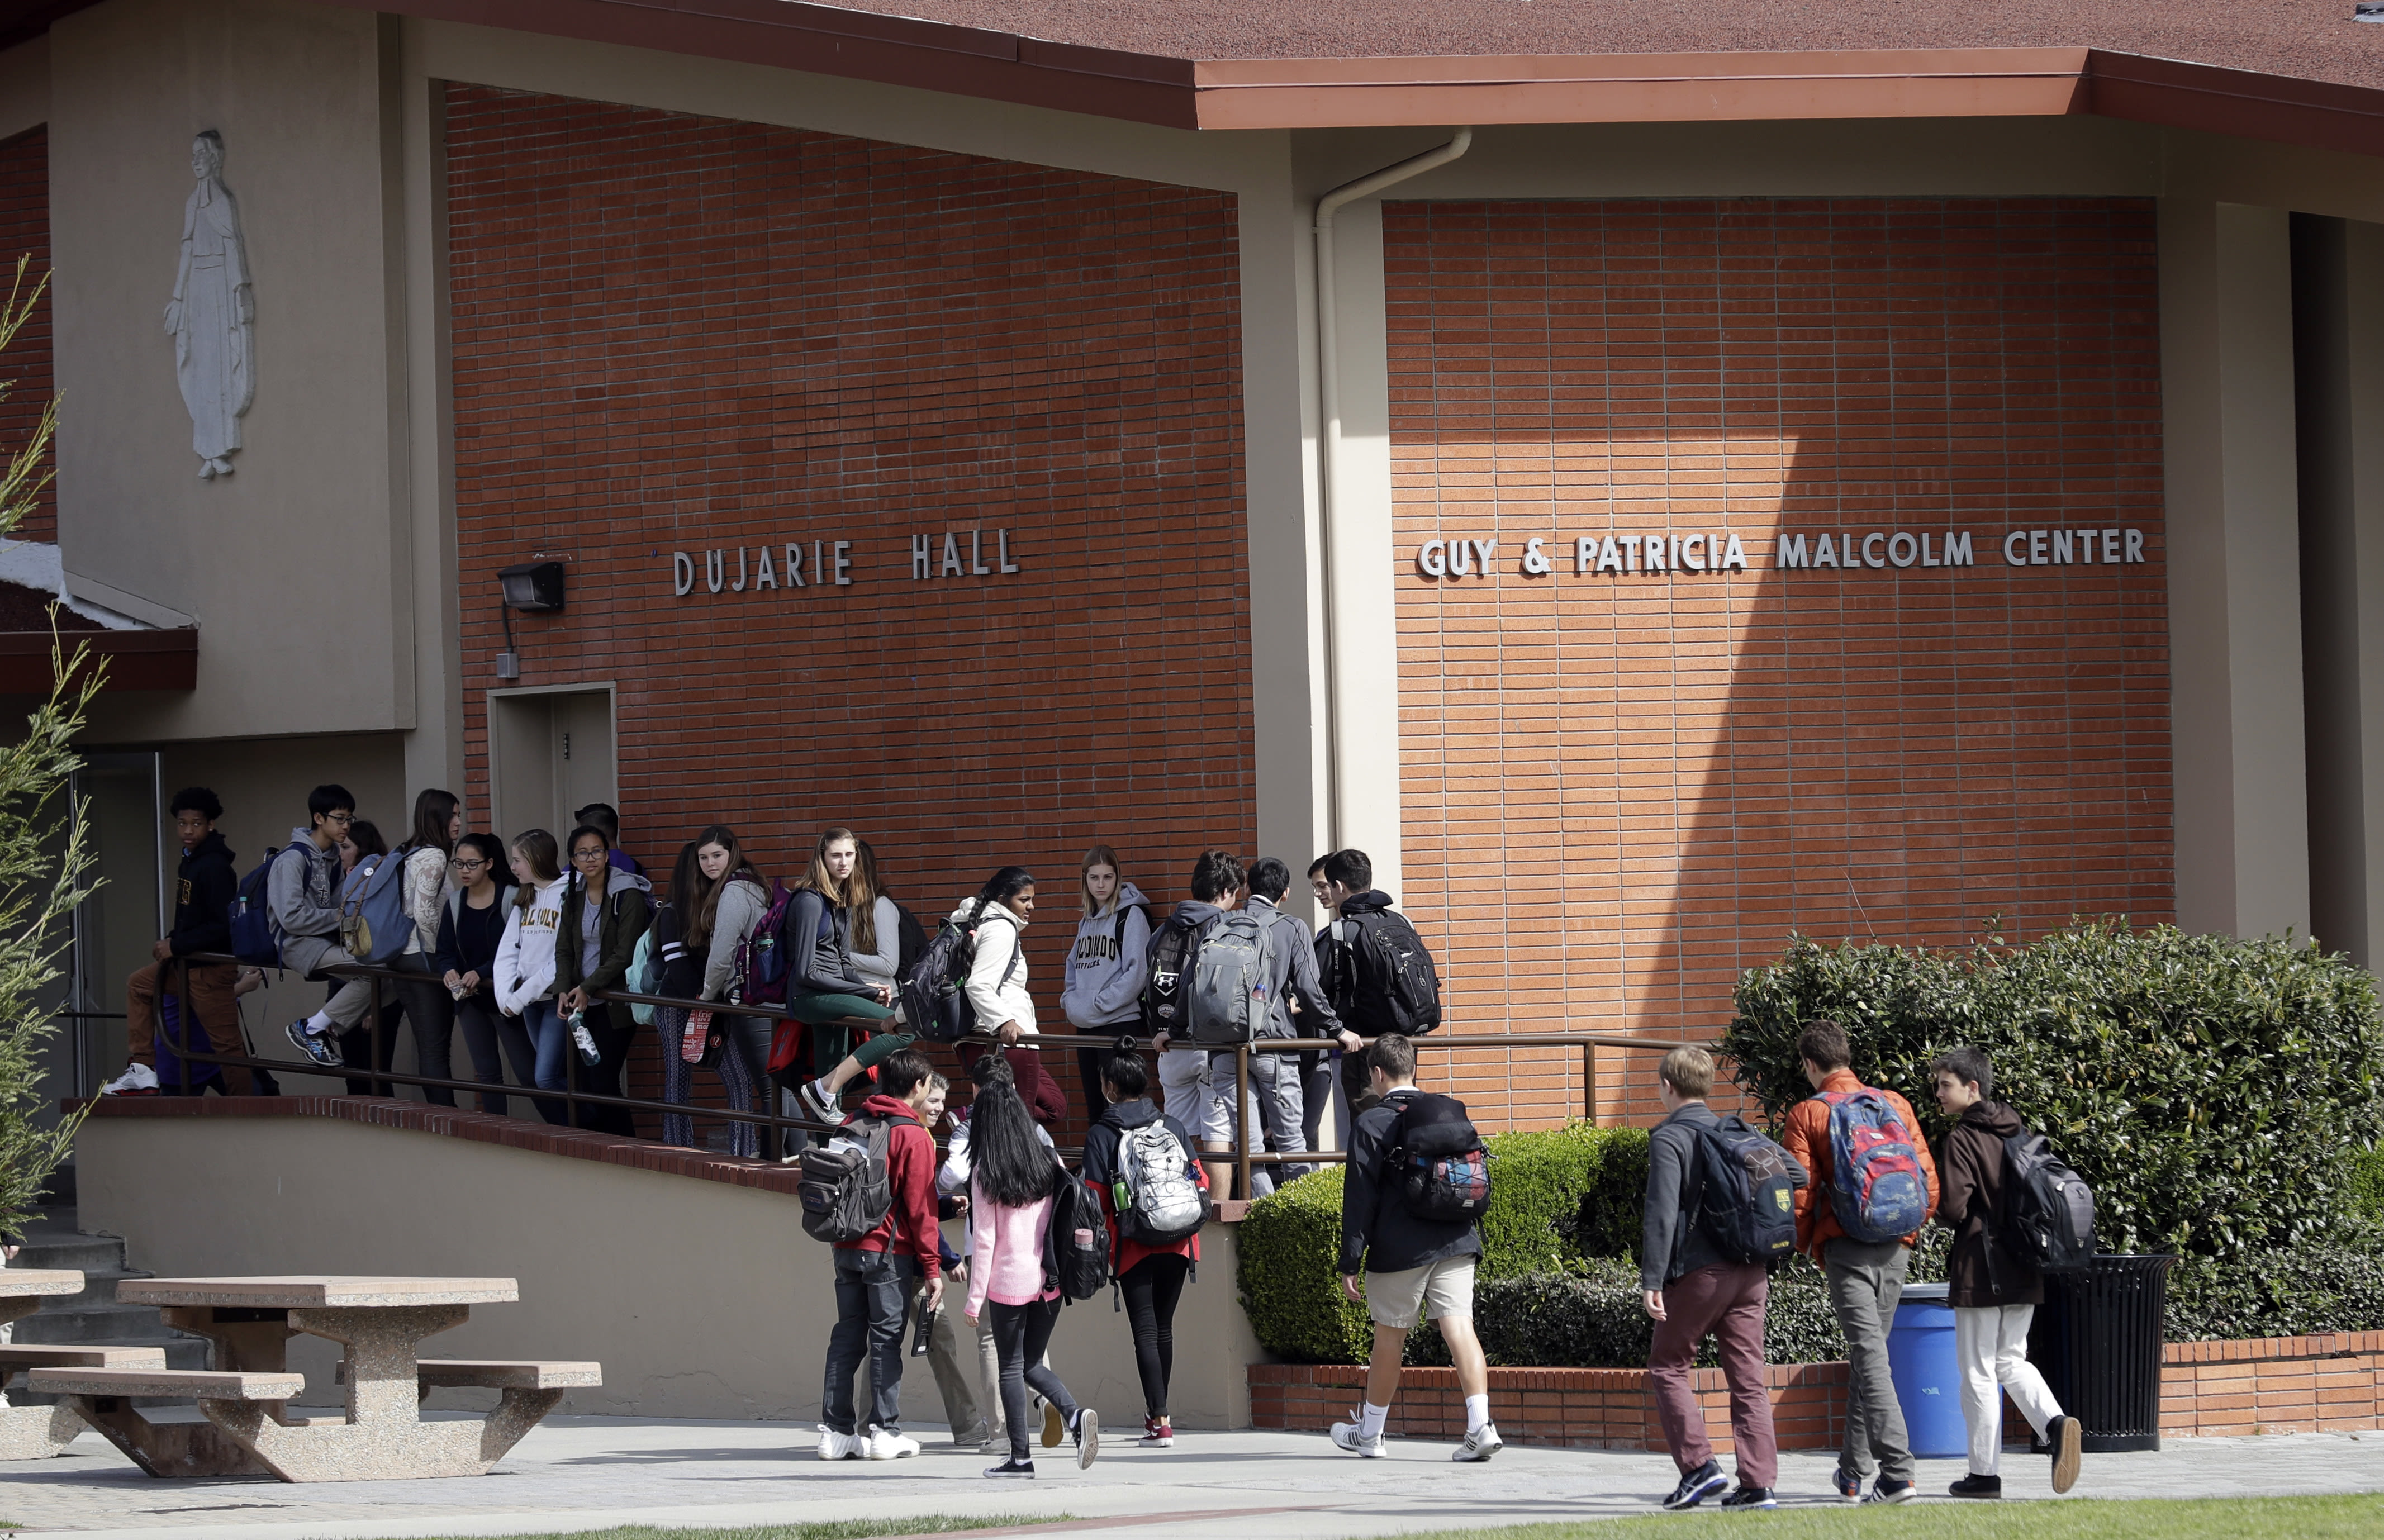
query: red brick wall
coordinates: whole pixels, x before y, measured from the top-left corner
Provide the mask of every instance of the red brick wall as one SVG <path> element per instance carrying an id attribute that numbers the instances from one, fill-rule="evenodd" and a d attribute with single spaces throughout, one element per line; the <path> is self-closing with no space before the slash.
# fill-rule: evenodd
<path id="1" fill-rule="evenodd" d="M 2032 937 L 2079 913 L 2167 919 L 2173 907 L 2153 213 L 2141 200 L 1395 203 L 1385 210 L 1407 908 L 1447 959 L 1455 1030 L 1557 1026 L 1710 1035 L 1727 1022 L 1737 972 L 1777 955 L 1790 932 L 1955 945 L 2002 915 L 2005 937 Z M 1775 532 L 1970 531 L 1975 567 L 1774 571 Z M 1750 559 L 1744 573 L 1573 574 L 1574 539 L 1649 531 L 1737 533 Z M 1583 1104 L 1579 1056 L 1516 1054 L 1509 1064 L 1469 1056 L 1459 1080 L 1487 1099 L 1511 1075 L 1518 1116 L 1552 1118 Z M 2006 566 L 1999 545 L 2010 528 L 2142 529 L 2142 564 Z M 1434 580 L 1417 570 L 1418 545 L 1433 538 L 1496 539 L 1496 577 Z M 1646 1054 L 1600 1056 L 1603 1106 L 1646 1111 Z M 1526 539 L 1549 536 L 1550 576 L 1517 571 Z"/>
<path id="2" fill-rule="evenodd" d="M 0 144 L 0 295 L 4 295 L 20 257 L 31 256 L 24 281 L 29 289 L 47 276 L 50 269 L 49 179 L 45 126 Z M 0 359 L 0 379 L 9 382 L 0 404 L 0 454 L 13 453 L 31 438 L 54 394 L 50 297 L 46 292 Z M 44 541 L 56 540 L 55 489 L 45 487 L 11 538 Z"/>
<path id="3" fill-rule="evenodd" d="M 622 812 L 635 850 L 658 866 L 707 821 L 735 825 L 773 876 L 792 876 L 822 826 L 847 823 L 875 845 L 896 891 L 929 925 L 1000 863 L 1024 862 L 1043 878 L 1029 963 L 1044 1025 L 1064 1028 L 1058 1000 L 1079 855 L 1096 839 L 1116 844 L 1134 881 L 1172 897 L 1204 842 L 1249 851 L 1254 843 L 1235 206 L 1229 196 L 840 137 L 456 85 L 447 94 L 457 465 L 469 800 L 487 808 L 484 699 L 500 646 L 492 571 L 543 552 L 570 560 L 566 613 L 517 619 L 528 685 L 616 680 Z M 703 553 L 736 554 L 851 540 L 853 585 L 709 593 Z M 913 579 L 910 538 L 955 530 L 963 562 L 976 528 L 987 567 L 1005 528 L 1018 574 Z M 693 553 L 695 592 L 674 597 L 672 552 Z"/>

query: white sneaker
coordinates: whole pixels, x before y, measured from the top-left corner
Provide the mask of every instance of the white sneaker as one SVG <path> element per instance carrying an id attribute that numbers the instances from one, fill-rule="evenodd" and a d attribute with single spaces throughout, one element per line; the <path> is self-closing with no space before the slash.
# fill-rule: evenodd
<path id="1" fill-rule="evenodd" d="M 1460 1446 L 1451 1456 L 1453 1462 L 1485 1462 L 1504 1447 L 1494 1422 L 1485 1422 L 1481 1428 L 1469 1433 Z"/>
<path id="2" fill-rule="evenodd" d="M 819 1428 L 820 1436 L 816 1450 L 818 1458 L 824 1460 L 838 1460 L 863 1457 L 863 1439 L 857 1435 L 839 1434 L 822 1424 Z"/>
<path id="3" fill-rule="evenodd" d="M 862 1439 L 863 1458 L 873 1460 L 891 1460 L 919 1455 L 922 1447 L 916 1439 L 873 1424 L 867 1434 Z"/>
<path id="4" fill-rule="evenodd" d="M 1387 1453 L 1384 1436 L 1378 1434 L 1369 1440 L 1360 1434 L 1359 1424 L 1354 1422 L 1336 1422 L 1331 1427 L 1330 1436 L 1334 1447 L 1367 1459 L 1384 1459 Z"/>
<path id="5" fill-rule="evenodd" d="M 129 1064 L 123 1074 L 102 1087 L 99 1093 L 104 1096 L 145 1095 L 159 1095 L 159 1082 L 155 1071 L 151 1066 L 135 1062 Z"/>

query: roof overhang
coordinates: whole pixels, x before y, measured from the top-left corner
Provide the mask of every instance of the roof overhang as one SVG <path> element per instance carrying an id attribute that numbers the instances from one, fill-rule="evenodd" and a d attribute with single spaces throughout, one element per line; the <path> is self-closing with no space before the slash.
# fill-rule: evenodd
<path id="1" fill-rule="evenodd" d="M 2367 155 L 2384 155 L 2384 91 L 2083 47 L 1291 59 L 1190 59 L 1078 46 L 1018 34 L 780 0 L 331 0 L 363 8 L 797 69 L 1181 129 L 1258 130 L 1411 126 L 2091 115 Z"/>

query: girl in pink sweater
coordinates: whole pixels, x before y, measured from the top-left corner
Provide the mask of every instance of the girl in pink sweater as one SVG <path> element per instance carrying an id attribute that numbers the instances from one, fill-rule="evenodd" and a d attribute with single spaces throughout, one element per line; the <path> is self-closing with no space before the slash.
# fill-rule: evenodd
<path id="1" fill-rule="evenodd" d="M 1063 1301 L 1044 1267 L 1045 1244 L 1056 1183 L 1074 1180 L 1040 1140 L 1006 1064 L 983 1079 L 970 1110 L 973 1236 L 966 1317 L 973 1324 L 985 1315 L 996 1345 L 1001 1397 L 1011 1447 L 1009 1459 L 986 1471 L 988 1477 L 1029 1477 L 1035 1473 L 1027 1444 L 1029 1385 L 1060 1411 L 1076 1444 L 1079 1468 L 1091 1465 L 1098 1455 L 1098 1415 L 1089 1409 L 1079 1409 L 1066 1386 L 1042 1361 Z"/>

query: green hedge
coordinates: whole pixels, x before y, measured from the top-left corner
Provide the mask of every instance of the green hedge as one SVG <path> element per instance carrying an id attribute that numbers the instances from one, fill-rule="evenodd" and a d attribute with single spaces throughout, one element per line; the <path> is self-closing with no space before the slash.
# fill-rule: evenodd
<path id="1" fill-rule="evenodd" d="M 1736 989 L 1737 1014 L 1722 1044 L 1741 1086 L 1773 1116 L 1810 1092 L 1795 1061 L 1794 1041 L 1805 1022 L 1832 1016 L 1849 1028 L 1858 1075 L 1909 1096 L 1935 1137 L 1944 1130 L 1928 1089 L 1927 1064 L 1937 1052 L 1964 1043 L 1986 1049 L 1995 1064 L 1997 1094 L 2045 1132 L 2096 1191 L 2099 1238 L 2105 1249 L 2229 1256 L 2308 1245 L 2340 1236 L 2379 1195 L 2376 1167 L 2363 1159 L 2384 1131 L 2384 1037 L 2371 975 L 2291 938 L 2252 940 L 2081 921 L 2019 950 L 1991 942 L 1964 953 L 1850 942 L 1832 948 L 1798 936 L 1777 964 L 1748 970 Z"/>
<path id="2" fill-rule="evenodd" d="M 1484 1282 L 1577 1269 L 1590 1258 L 1636 1250 L 1646 1165 L 1646 1132 L 1574 1123 L 1559 1129 L 1494 1134 L 1489 1139 L 1494 1195 L 1482 1224 L 1484 1249 L 1479 1275 Z M 1262 1346 L 1290 1362 L 1356 1362 L 1365 1360 L 1372 1333 L 1363 1307 L 1344 1300 L 1338 1288 L 1342 1168 L 1329 1165 L 1254 1204 L 1239 1230 L 1239 1286 L 1244 1306 Z"/>

